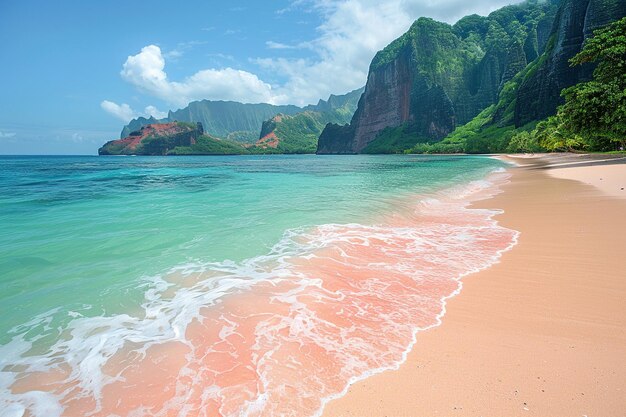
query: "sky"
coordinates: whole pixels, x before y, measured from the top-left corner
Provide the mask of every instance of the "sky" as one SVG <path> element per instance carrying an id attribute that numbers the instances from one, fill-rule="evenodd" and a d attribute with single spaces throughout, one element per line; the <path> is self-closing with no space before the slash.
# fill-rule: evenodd
<path id="1" fill-rule="evenodd" d="M 243 1 L 188 0 L 178 5 L 159 1 L 0 0 L 0 154 L 95 154 L 104 142 L 118 138 L 122 128 L 130 119 L 140 116 L 162 117 L 194 100 L 233 100 L 247 103 L 312 104 L 333 94 L 343 94 L 366 84 L 368 66 L 376 52 L 406 31 L 417 17 L 426 16 L 452 24 L 465 15 L 476 13 L 483 15 L 518 0 L 302 0 Z"/>

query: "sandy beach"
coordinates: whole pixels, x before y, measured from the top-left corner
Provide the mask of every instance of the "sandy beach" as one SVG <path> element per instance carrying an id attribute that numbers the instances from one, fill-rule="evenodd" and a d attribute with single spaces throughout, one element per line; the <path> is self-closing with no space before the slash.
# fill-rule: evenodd
<path id="1" fill-rule="evenodd" d="M 475 206 L 504 209 L 497 219 L 503 225 L 521 232 L 518 245 L 504 255 L 499 264 L 465 278 L 462 293 L 449 301 L 442 325 L 419 334 L 416 346 L 400 369 L 383 373 L 354 384 L 346 396 L 327 404 L 324 416 L 587 416 L 626 416 L 626 260 L 623 253 L 626 248 L 626 167 L 624 159 L 593 156 L 551 155 L 514 159 L 520 165 L 511 169 L 511 182 L 503 187 L 503 193 Z"/>

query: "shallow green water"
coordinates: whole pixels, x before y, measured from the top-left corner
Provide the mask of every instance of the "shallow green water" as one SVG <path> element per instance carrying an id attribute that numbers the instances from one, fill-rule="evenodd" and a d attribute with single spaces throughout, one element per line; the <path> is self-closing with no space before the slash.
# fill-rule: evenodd
<path id="1" fill-rule="evenodd" d="M 392 209 L 396 197 L 413 194 L 423 194 L 480 178 L 503 163 L 483 157 L 388 156 L 265 156 L 261 157 L 185 157 L 169 158 L 145 157 L 0 157 L 0 343 L 6 343 L 13 335 L 10 329 L 52 309 L 60 309 L 50 324 L 69 319 L 68 310 L 91 316 L 132 311 L 144 297 L 143 278 L 163 273 L 179 265 L 199 262 L 238 261 L 265 254 L 288 229 L 331 223 L 371 223 L 376 215 Z"/>

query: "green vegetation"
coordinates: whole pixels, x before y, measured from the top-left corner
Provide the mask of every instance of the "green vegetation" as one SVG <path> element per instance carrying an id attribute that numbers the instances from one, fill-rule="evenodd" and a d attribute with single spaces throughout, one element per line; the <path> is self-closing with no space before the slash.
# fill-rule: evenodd
<path id="1" fill-rule="evenodd" d="M 197 123 L 187 122 L 180 121 L 176 121 L 176 124 L 177 126 L 191 129 L 195 129 L 198 127 Z"/>
<path id="2" fill-rule="evenodd" d="M 507 147 L 507 152 L 512 153 L 529 153 L 542 152 L 546 150 L 539 143 L 535 135 L 528 131 L 522 131 L 513 135 L 510 140 Z"/>
<path id="3" fill-rule="evenodd" d="M 363 111 L 357 112 L 351 129 L 335 129 L 336 137 L 326 131 L 321 153 L 394 153 L 410 151 L 419 152 L 457 152 L 465 149 L 465 140 L 446 139 L 446 135 L 476 118 L 482 119 L 481 112 L 493 105 L 489 122 L 498 123 L 494 130 L 514 123 L 517 103 L 516 98 L 518 86 L 524 78 L 518 74 L 544 51 L 558 6 L 558 0 L 529 0 L 522 3 L 502 8 L 485 17 L 474 15 L 464 17 L 452 26 L 426 18 L 417 19 L 407 32 L 376 54 L 370 66 L 370 78 L 368 94 L 363 101 Z M 502 142 L 485 146 L 479 138 L 469 145 L 476 152 L 502 148 L 514 133 L 507 128 Z M 402 126 L 388 126 L 398 113 L 404 122 Z M 372 116 L 377 119 L 375 124 L 363 119 Z"/>
<path id="4" fill-rule="evenodd" d="M 127 145 L 127 144 L 123 143 L 120 141 L 110 141 L 105 144 L 99 149 L 99 154 L 104 155 L 122 155 L 126 153 L 124 151 Z"/>
<path id="5" fill-rule="evenodd" d="M 475 62 L 481 59 L 485 52 L 473 41 L 466 42 L 458 37 L 455 33 L 452 26 L 426 18 L 419 18 L 407 32 L 377 54 L 371 64 L 370 71 L 374 71 L 396 60 L 398 56 L 407 46 L 411 46 L 412 60 L 418 67 L 418 71 L 429 78 L 443 81 L 452 79 L 447 74 L 457 74 L 462 75 L 469 62 Z"/>
<path id="6" fill-rule="evenodd" d="M 591 81 L 579 83 L 562 91 L 565 103 L 557 109 L 557 114 L 539 122 L 532 122 L 517 128 L 513 124 L 517 90 L 521 82 L 532 76 L 545 59 L 545 53 L 503 86 L 500 93 L 498 103 L 487 108 L 467 124 L 459 127 L 439 143 L 418 143 L 405 153 L 450 153 L 454 152 L 477 153 L 564 151 L 611 151 L 626 149 L 626 17 L 594 32 L 593 37 L 588 40 L 579 54 L 570 60 L 572 66 L 594 63 L 598 63 Z M 554 40 L 550 39 L 547 49 L 551 48 Z"/>
<path id="7" fill-rule="evenodd" d="M 581 51 L 569 61 L 572 66 L 594 63 L 598 63 L 591 81 L 579 83 L 562 91 L 565 103 L 559 107 L 556 114 L 539 123 L 534 130 L 527 133 L 514 136 L 510 144 L 519 151 L 533 151 L 538 150 L 561 151 L 583 150 L 588 151 L 608 151 L 623 150 L 626 146 L 626 17 L 594 32 L 594 36 L 587 41 Z"/>
<path id="8" fill-rule="evenodd" d="M 626 147 L 626 17 L 602 29 L 597 30 L 592 38 L 587 41 L 581 51 L 570 61 L 573 66 L 589 63 L 597 63 L 592 80 L 588 82 L 580 83 L 563 91 L 562 95 L 565 99 L 565 104 L 559 108 L 557 116 L 567 127 L 572 134 L 580 138 L 585 147 L 594 150 L 612 150 Z"/>
<path id="9" fill-rule="evenodd" d="M 457 128 L 441 142 L 418 144 L 405 152 L 408 153 L 494 153 L 505 152 L 511 139 L 518 131 L 512 126 L 507 126 L 501 127 L 492 123 L 494 112 L 497 106 L 493 105 L 484 110 L 470 122 Z"/>
<path id="10" fill-rule="evenodd" d="M 255 143 L 258 139 L 258 132 L 250 131 L 236 131 L 228 134 L 226 137 L 227 140 L 237 142 L 244 144 L 251 144 Z"/>
<path id="11" fill-rule="evenodd" d="M 465 147 L 461 144 L 438 142 L 434 143 L 429 143 L 417 144 L 412 148 L 403 152 L 409 154 L 454 154 L 465 153 Z"/>
<path id="12" fill-rule="evenodd" d="M 361 152 L 368 154 L 386 154 L 401 153 L 419 143 L 424 143 L 428 141 L 428 138 L 419 137 L 411 132 L 409 125 L 405 124 L 398 127 L 392 128 L 387 128 L 382 131 L 373 142 L 372 142 Z"/>
<path id="13" fill-rule="evenodd" d="M 459 144 L 465 144 L 468 140 L 478 135 L 482 128 L 492 120 L 495 108 L 493 105 L 488 107 L 480 113 L 472 120 L 466 124 L 458 127 L 449 135 L 443 140 L 443 142 Z"/>
<path id="14" fill-rule="evenodd" d="M 316 152 L 318 144 L 318 138 L 326 126 L 330 123 L 343 125 L 349 122 L 357 107 L 358 102 L 363 90 L 359 89 L 342 96 L 331 96 L 327 102 L 322 102 L 313 108 L 318 110 L 308 110 L 295 115 L 280 115 L 263 123 L 261 135 L 263 137 L 273 132 L 278 143 L 275 148 L 263 143 L 249 148 L 249 151 L 256 154 L 307 154 Z"/>
<path id="15" fill-rule="evenodd" d="M 306 112 L 292 117 L 286 118 L 280 123 L 278 123 L 275 132 L 276 136 L 280 139 L 277 149 L 283 153 L 315 153 L 317 146 L 317 141 L 320 134 L 325 126 L 330 120 L 326 113 Z"/>
<path id="16" fill-rule="evenodd" d="M 542 149 L 536 147 L 531 147 L 524 136 L 536 126 L 534 122 L 519 128 L 512 125 L 500 125 L 493 123 L 494 114 L 497 109 L 497 105 L 492 105 L 484 110 L 470 122 L 457 128 L 443 140 L 439 142 L 419 143 L 403 152 L 408 153 L 468 153 L 473 154 L 515 152 L 534 152 Z"/>
<path id="17" fill-rule="evenodd" d="M 167 155 L 224 155 L 245 154 L 249 152 L 241 144 L 231 141 L 217 139 L 203 134 L 202 136 L 198 137 L 195 144 L 188 146 L 177 146 L 167 152 Z"/>
<path id="18" fill-rule="evenodd" d="M 292 116 L 286 116 L 282 115 L 265 123 L 262 134 L 274 133 L 278 144 L 275 148 L 264 144 L 258 144 L 250 149 L 251 153 L 266 154 L 301 154 L 316 153 L 318 138 L 325 126 L 336 118 L 330 113 L 323 113 L 308 111 Z"/>

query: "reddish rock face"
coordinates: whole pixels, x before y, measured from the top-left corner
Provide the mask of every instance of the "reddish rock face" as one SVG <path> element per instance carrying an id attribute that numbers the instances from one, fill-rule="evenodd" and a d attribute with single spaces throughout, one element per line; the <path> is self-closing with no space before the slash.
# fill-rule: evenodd
<path id="1" fill-rule="evenodd" d="M 138 131 L 125 138 L 107 142 L 99 151 L 99 155 L 131 155 L 135 154 L 152 155 L 166 154 L 168 149 L 175 146 L 189 146 L 196 143 L 196 138 L 204 133 L 200 124 L 195 128 L 189 125 L 176 122 L 171 123 L 151 124 L 143 127 Z M 160 144 L 153 145 L 150 149 L 143 149 L 141 145 L 145 145 L 148 138 L 161 138 L 172 143 L 163 144 L 163 146 L 159 146 Z"/>
<path id="2" fill-rule="evenodd" d="M 274 131 L 272 131 L 257 141 L 256 144 L 258 147 L 265 148 L 277 148 L 280 141 L 279 140 Z M 281 121 L 279 120 L 274 120 L 277 121 Z"/>
<path id="3" fill-rule="evenodd" d="M 370 73 L 365 92 L 362 100 L 363 106 L 359 108 L 358 117 L 355 117 L 355 138 L 353 146 L 353 152 L 359 152 L 369 144 L 384 128 L 398 126 L 408 121 L 410 117 L 410 97 L 413 78 L 410 66 L 410 55 L 406 53 L 401 55 L 389 65 Z"/>

